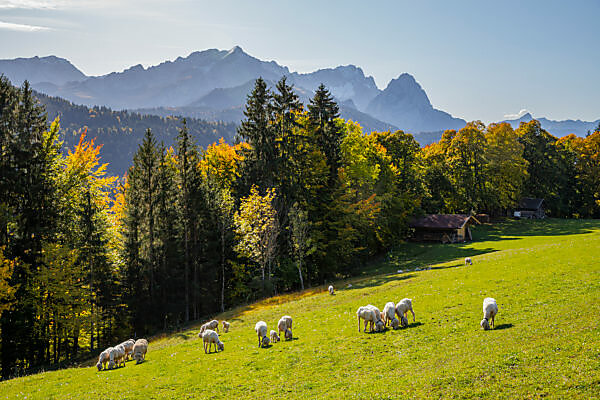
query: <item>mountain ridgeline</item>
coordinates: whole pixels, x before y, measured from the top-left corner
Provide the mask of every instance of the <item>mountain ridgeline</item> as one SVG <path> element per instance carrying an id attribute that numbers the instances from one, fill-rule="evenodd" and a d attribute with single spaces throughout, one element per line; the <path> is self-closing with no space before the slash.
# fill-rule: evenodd
<path id="1" fill-rule="evenodd" d="M 0 64 L 0 73 L 4 73 L 17 86 L 27 78 L 34 89 L 51 96 L 57 96 L 79 104 L 133 110 L 141 109 L 145 112 L 161 115 L 179 114 L 238 123 L 242 118 L 241 110 L 253 82 L 260 76 L 268 82 L 276 82 L 284 75 L 293 86 L 303 101 L 312 95 L 321 82 L 327 87 L 341 106 L 341 117 L 359 122 L 368 130 L 400 129 L 413 133 L 464 127 L 465 121 L 434 109 L 422 88 L 409 74 L 403 74 L 383 91 L 377 87 L 373 78 L 365 75 L 361 68 L 351 65 L 325 69 L 306 74 L 293 72 L 273 61 L 263 61 L 249 55 L 237 46 L 228 51 L 212 49 L 194 53 L 147 68 L 137 65 L 120 72 L 114 72 L 103 76 L 87 77 L 73 73 L 74 67 L 68 61 L 50 57 L 30 59 L 36 74 L 22 73 L 25 59 L 3 60 Z"/>
<path id="2" fill-rule="evenodd" d="M 463 128 L 467 122 L 434 107 L 423 88 L 410 74 L 404 73 L 389 82 L 384 90 L 379 89 L 372 76 L 366 76 L 361 68 L 351 65 L 322 69 L 309 73 L 294 72 L 274 61 L 263 61 L 248 54 L 237 46 L 228 51 L 215 49 L 193 52 L 187 56 L 146 68 L 139 64 L 120 72 L 114 72 L 100 76 L 87 76 L 67 60 L 53 56 L 0 60 L 0 74 L 4 74 L 17 86 L 27 79 L 34 89 L 49 96 L 54 96 L 104 112 L 107 106 L 113 110 L 128 110 L 143 114 L 163 117 L 163 123 L 175 122 L 164 117 L 179 116 L 210 121 L 223 121 L 222 125 L 207 125 L 198 121 L 198 141 L 202 144 L 211 138 L 210 131 L 229 140 L 233 137 L 234 126 L 226 123 L 239 124 L 243 117 L 243 105 L 257 78 L 262 77 L 272 89 L 281 76 L 286 76 L 302 103 L 307 104 L 321 82 L 327 87 L 339 105 L 341 117 L 360 123 L 366 132 L 396 130 L 412 133 L 422 146 L 440 140 L 443 130 Z M 582 137 L 599 125 L 600 120 L 586 122 L 578 120 L 555 121 L 537 117 L 543 128 L 558 137 L 573 133 Z M 507 121 L 516 129 L 521 122 L 529 122 L 533 117 L 528 114 L 518 119 Z M 71 121 L 65 112 L 63 103 L 63 122 L 76 128 L 81 118 Z M 117 125 L 105 126 L 96 123 L 100 137 Z M 94 122 L 105 119 L 94 117 L 85 117 L 88 121 L 95 118 Z M 133 150 L 126 148 L 126 155 L 131 156 Z M 138 116 L 147 121 L 160 121 Z M 140 134 L 137 130 L 135 134 L 139 143 Z M 172 129 L 165 134 L 172 137 Z"/>
<path id="3" fill-rule="evenodd" d="M 114 111 L 106 107 L 88 107 L 74 104 L 61 98 L 48 96 L 38 92 L 35 97 L 45 106 L 50 122 L 59 116 L 64 148 L 72 148 L 77 145 L 83 129 L 87 129 L 87 137 L 91 139 L 96 138 L 96 143 L 103 145 L 102 153 L 103 161 L 108 163 L 107 170 L 111 175 L 123 175 L 132 163 L 133 156 L 142 142 L 146 129 L 152 129 L 158 141 L 168 147 L 173 145 L 182 126 L 182 117 L 147 115 L 125 111 Z M 210 122 L 193 118 L 186 118 L 187 127 L 191 136 L 198 145 L 206 147 L 222 138 L 229 142 L 233 142 L 237 127 L 233 123 L 215 122 Z"/>

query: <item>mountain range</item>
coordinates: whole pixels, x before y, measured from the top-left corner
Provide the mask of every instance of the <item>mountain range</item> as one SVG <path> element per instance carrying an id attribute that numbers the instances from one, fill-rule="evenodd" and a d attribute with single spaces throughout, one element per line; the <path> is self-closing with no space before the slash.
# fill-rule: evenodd
<path id="1" fill-rule="evenodd" d="M 271 87 L 283 76 L 287 76 L 289 83 L 293 84 L 302 102 L 306 104 L 319 84 L 323 83 L 331 92 L 340 106 L 341 117 L 359 122 L 367 131 L 393 129 L 401 129 L 419 136 L 433 137 L 445 129 L 461 129 L 466 121 L 434 108 L 422 87 L 410 74 L 404 73 L 389 82 L 384 90 L 379 89 L 372 76 L 366 76 L 361 68 L 351 65 L 322 69 L 309 73 L 293 72 L 274 61 L 263 61 L 248 54 L 237 46 L 228 51 L 213 49 L 201 51 L 147 68 L 137 65 L 120 72 L 115 72 L 100 76 L 86 76 L 67 60 L 53 56 L 0 60 L 0 71 L 17 86 L 27 79 L 35 90 L 48 95 L 63 98 L 74 103 L 89 106 L 105 106 L 117 110 L 133 110 L 140 113 L 163 116 L 178 115 L 209 120 L 239 123 L 243 116 L 243 106 L 256 78 L 263 77 Z M 583 135 L 599 121 L 554 121 L 540 118 L 543 127 L 558 136 L 569 133 Z M 524 119 L 532 117 L 527 115 L 509 122 L 517 125 Z"/>

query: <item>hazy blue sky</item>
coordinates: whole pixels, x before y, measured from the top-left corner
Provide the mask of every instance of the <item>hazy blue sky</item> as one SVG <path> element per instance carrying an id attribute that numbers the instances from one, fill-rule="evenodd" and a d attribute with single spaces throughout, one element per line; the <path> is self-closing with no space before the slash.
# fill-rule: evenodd
<path id="1" fill-rule="evenodd" d="M 146 66 L 208 48 L 228 49 L 238 44 L 248 53 L 261 59 L 277 61 L 295 71 L 306 72 L 321 68 L 349 64 L 360 66 L 367 75 L 372 75 L 380 88 L 403 72 L 412 73 L 427 92 L 434 106 L 468 120 L 479 119 L 488 122 L 527 108 L 536 116 L 545 116 L 553 119 L 578 118 L 589 120 L 600 119 L 600 0 L 437 1 L 352 1 L 346 0 L 294 1 L 224 0 L 202 1 L 180 0 L 0 0 L 0 58 L 54 55 L 66 58 L 88 75 L 106 74 L 140 63 Z"/>

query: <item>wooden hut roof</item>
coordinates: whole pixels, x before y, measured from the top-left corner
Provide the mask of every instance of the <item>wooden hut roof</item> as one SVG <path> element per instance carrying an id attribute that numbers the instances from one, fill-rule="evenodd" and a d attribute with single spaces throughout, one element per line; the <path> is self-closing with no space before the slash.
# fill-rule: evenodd
<path id="1" fill-rule="evenodd" d="M 430 214 L 414 220 L 408 225 L 412 228 L 446 229 L 459 229 L 463 227 L 468 223 L 480 224 L 478 220 L 472 216 L 464 214 Z"/>
<path id="2" fill-rule="evenodd" d="M 535 198 L 523 198 L 520 202 L 518 209 L 519 210 L 538 210 L 541 206 L 544 200 L 545 199 Z"/>

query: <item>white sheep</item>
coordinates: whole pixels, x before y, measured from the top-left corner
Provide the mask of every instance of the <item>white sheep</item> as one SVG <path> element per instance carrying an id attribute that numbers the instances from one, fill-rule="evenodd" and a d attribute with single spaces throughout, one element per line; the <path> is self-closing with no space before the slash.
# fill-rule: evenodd
<path id="1" fill-rule="evenodd" d="M 385 327 L 383 320 L 381 311 L 375 306 L 370 304 L 365 307 L 372 309 L 375 312 L 377 321 L 375 323 L 375 331 L 380 332 L 378 331 L 383 331 Z"/>
<path id="2" fill-rule="evenodd" d="M 125 366 L 125 350 L 124 346 L 120 345 L 116 345 L 118 346 L 113 347 L 110 352 L 109 357 L 108 369 L 112 369 L 121 365 Z"/>
<path id="3" fill-rule="evenodd" d="M 465 266 L 468 265 L 472 265 L 473 263 L 471 258 L 470 257 L 466 257 L 464 261 L 465 261 Z"/>
<path id="4" fill-rule="evenodd" d="M 125 361 L 129 360 L 129 359 L 131 356 L 133 351 L 133 347 L 135 343 L 134 339 L 130 339 L 120 344 L 121 345 L 124 347 L 125 351 Z"/>
<path id="5" fill-rule="evenodd" d="M 408 321 L 407 317 L 403 315 L 400 320 L 400 326 L 403 327 L 407 327 L 408 325 Z"/>
<path id="6" fill-rule="evenodd" d="M 215 331 L 208 329 L 203 332 L 202 337 L 204 349 L 205 353 L 211 353 L 211 347 L 214 343 L 215 347 L 215 351 L 218 352 L 219 350 L 224 351 L 224 344 L 220 341 L 219 336 Z M 208 352 L 207 350 L 208 347 Z"/>
<path id="7" fill-rule="evenodd" d="M 291 340 L 292 338 L 292 318 L 289 316 L 283 316 L 278 322 L 277 326 L 278 330 L 278 334 L 281 335 L 281 332 L 284 332 L 284 336 L 286 340 Z"/>
<path id="8" fill-rule="evenodd" d="M 207 322 L 201 326 L 200 333 L 199 337 L 205 330 L 211 329 L 209 330 L 217 330 L 215 331 L 219 332 L 218 326 L 219 324 L 218 320 L 212 320 L 208 322 Z"/>
<path id="9" fill-rule="evenodd" d="M 383 320 L 386 327 L 390 321 L 394 318 L 395 318 L 395 305 L 393 302 L 389 302 L 385 304 L 383 312 Z"/>
<path id="10" fill-rule="evenodd" d="M 403 298 L 396 306 L 396 314 L 401 318 L 408 313 L 409 310 L 412 313 L 413 317 L 413 322 L 415 322 L 415 314 L 412 307 L 412 300 L 407 298 Z"/>
<path id="11" fill-rule="evenodd" d="M 96 366 L 98 369 L 98 371 L 101 371 L 102 369 L 106 369 L 106 364 L 109 362 L 110 358 L 110 352 L 112 351 L 113 347 L 109 347 L 100 353 Z"/>
<path id="12" fill-rule="evenodd" d="M 273 343 L 279 342 L 280 341 L 280 337 L 278 335 L 277 331 L 273 330 L 271 330 L 270 333 L 270 341 Z"/>
<path id="13" fill-rule="evenodd" d="M 365 307 L 372 309 L 375 313 L 378 320 L 383 320 L 381 314 L 381 312 L 376 306 L 369 304 Z"/>
<path id="14" fill-rule="evenodd" d="M 228 333 L 230 325 L 230 323 L 226 321 L 222 321 L 222 325 L 224 333 Z"/>
<path id="15" fill-rule="evenodd" d="M 270 341 L 268 337 L 267 336 L 267 326 L 266 322 L 262 321 L 258 321 L 255 326 L 255 330 L 258 336 L 258 345 L 259 347 L 268 345 Z"/>
<path id="16" fill-rule="evenodd" d="M 494 318 L 498 312 L 498 307 L 495 298 L 485 298 L 483 302 L 483 319 L 480 324 L 484 330 L 490 330 L 490 319 L 491 321 L 491 328 L 495 327 L 494 326 Z"/>
<path id="17" fill-rule="evenodd" d="M 146 339 L 137 339 L 133 347 L 133 354 L 132 358 L 136 360 L 136 364 L 138 364 L 144 361 L 145 361 L 145 357 L 147 352 L 148 347 L 148 343 Z"/>
<path id="18" fill-rule="evenodd" d="M 329 293 L 330 295 L 334 295 L 334 288 L 331 284 L 328 288 Z"/>
<path id="19" fill-rule="evenodd" d="M 361 318 L 364 320 L 364 330 L 365 332 L 368 324 L 370 324 L 370 332 L 374 332 L 373 331 L 374 324 L 377 331 L 384 329 L 383 328 L 383 323 L 380 318 L 377 318 L 377 314 L 373 309 L 368 306 L 360 307 L 357 311 L 358 323 L 358 328 L 360 333 Z"/>

